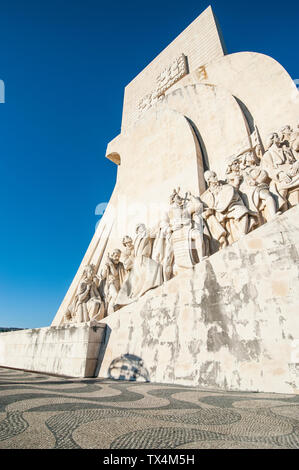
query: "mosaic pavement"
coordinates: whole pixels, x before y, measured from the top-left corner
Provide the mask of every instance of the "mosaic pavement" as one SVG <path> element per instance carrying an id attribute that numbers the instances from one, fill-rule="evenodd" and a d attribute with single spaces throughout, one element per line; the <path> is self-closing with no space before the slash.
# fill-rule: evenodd
<path id="1" fill-rule="evenodd" d="M 29 449 L 46 448 L 73 449 L 78 448 L 117 449 L 209 449 L 213 448 L 236 449 L 274 449 L 299 448 L 299 395 L 203 391 L 192 387 L 96 379 L 71 379 L 0 368 L 0 449 Z"/>

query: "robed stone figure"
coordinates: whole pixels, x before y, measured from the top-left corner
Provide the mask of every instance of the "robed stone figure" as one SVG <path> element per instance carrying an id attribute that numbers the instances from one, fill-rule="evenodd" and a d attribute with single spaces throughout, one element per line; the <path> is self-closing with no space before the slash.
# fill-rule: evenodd
<path id="1" fill-rule="evenodd" d="M 207 208 L 203 215 L 207 222 L 212 237 L 218 241 L 221 248 L 237 240 L 243 235 L 249 232 L 257 222 L 256 218 L 249 216 L 253 214 L 246 207 L 238 192 L 232 185 L 223 183 L 219 181 L 215 172 L 211 171 L 206 171 L 204 176 L 209 187 L 200 197 Z"/>
<path id="2" fill-rule="evenodd" d="M 151 289 L 160 286 L 163 281 L 162 268 L 161 264 L 151 259 L 153 239 L 143 223 L 136 226 L 136 236 L 134 242 L 134 257 L 132 269 L 130 271 L 119 292 L 115 302 L 115 309 L 133 302 L 137 300 L 146 292 Z"/>
<path id="3" fill-rule="evenodd" d="M 65 323 L 73 322 L 77 323 L 86 322 L 92 320 L 97 320 L 103 317 L 104 313 L 104 303 L 98 286 L 99 280 L 96 274 L 94 265 L 88 265 L 84 268 L 82 276 L 73 300 L 66 311 L 65 318 Z"/>

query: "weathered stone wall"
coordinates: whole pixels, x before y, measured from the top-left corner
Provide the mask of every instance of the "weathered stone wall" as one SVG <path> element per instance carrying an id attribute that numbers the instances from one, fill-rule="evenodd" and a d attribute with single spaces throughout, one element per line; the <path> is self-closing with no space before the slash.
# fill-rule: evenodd
<path id="1" fill-rule="evenodd" d="M 158 288 L 147 293 L 138 301 L 110 315 L 99 323 L 92 322 L 69 326 L 24 330 L 0 334 L 0 365 L 17 368 L 73 376 L 91 376 L 96 372 L 99 377 L 109 377 L 112 362 L 126 354 L 137 356 L 142 360 L 143 373 L 146 368 L 151 382 L 181 384 L 220 389 L 285 393 L 299 393 L 299 318 L 298 314 L 299 294 L 299 206 L 296 206 L 237 242 L 208 258 L 191 270 L 187 270 Z"/>
<path id="2" fill-rule="evenodd" d="M 223 389 L 271 392 L 298 393 L 299 389 L 298 375 L 299 369 L 299 318 L 298 314 L 299 294 L 299 207 L 297 206 L 246 236 L 238 242 L 211 256 L 191 270 L 181 274 L 162 286 L 144 295 L 139 301 L 121 309 L 103 320 L 108 326 L 104 357 L 98 375 L 107 378 L 112 361 L 128 353 L 141 358 L 152 382 L 173 383 Z"/>
<path id="3" fill-rule="evenodd" d="M 81 377 L 90 377 L 94 375 L 99 352 L 100 345 L 103 340 L 104 336 L 105 325 L 100 325 L 95 322 L 89 322 L 74 326 L 50 327 L 4 333 L 0 333 L 0 366 L 9 367 L 54 374 Z"/>

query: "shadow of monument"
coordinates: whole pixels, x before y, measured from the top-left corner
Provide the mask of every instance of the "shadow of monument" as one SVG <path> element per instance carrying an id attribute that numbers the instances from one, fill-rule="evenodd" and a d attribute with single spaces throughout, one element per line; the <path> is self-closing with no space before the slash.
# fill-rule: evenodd
<path id="1" fill-rule="evenodd" d="M 149 382 L 150 380 L 148 371 L 144 365 L 143 360 L 139 357 L 135 355 L 131 354 L 125 354 L 117 358 L 112 361 L 109 367 L 108 374 L 109 378 L 115 380 L 137 381 L 142 381 Z"/>

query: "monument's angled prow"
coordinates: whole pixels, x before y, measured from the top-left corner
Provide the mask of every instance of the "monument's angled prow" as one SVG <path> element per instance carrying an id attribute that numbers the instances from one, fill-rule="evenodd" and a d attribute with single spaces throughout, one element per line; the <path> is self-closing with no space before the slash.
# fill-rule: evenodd
<path id="1" fill-rule="evenodd" d="M 297 308 L 299 297 L 298 255 L 299 231 L 299 94 L 293 81 L 284 68 L 271 57 L 253 52 L 227 53 L 216 18 L 210 6 L 125 87 L 121 133 L 108 144 L 106 156 L 117 165 L 117 181 L 110 201 L 75 277 L 50 327 L 0 335 L 0 365 L 78 376 L 94 376 L 137 379 L 223 389 L 291 393 L 298 393 L 299 323 Z M 18 354 L 10 355 L 17 335 L 22 345 Z"/>

